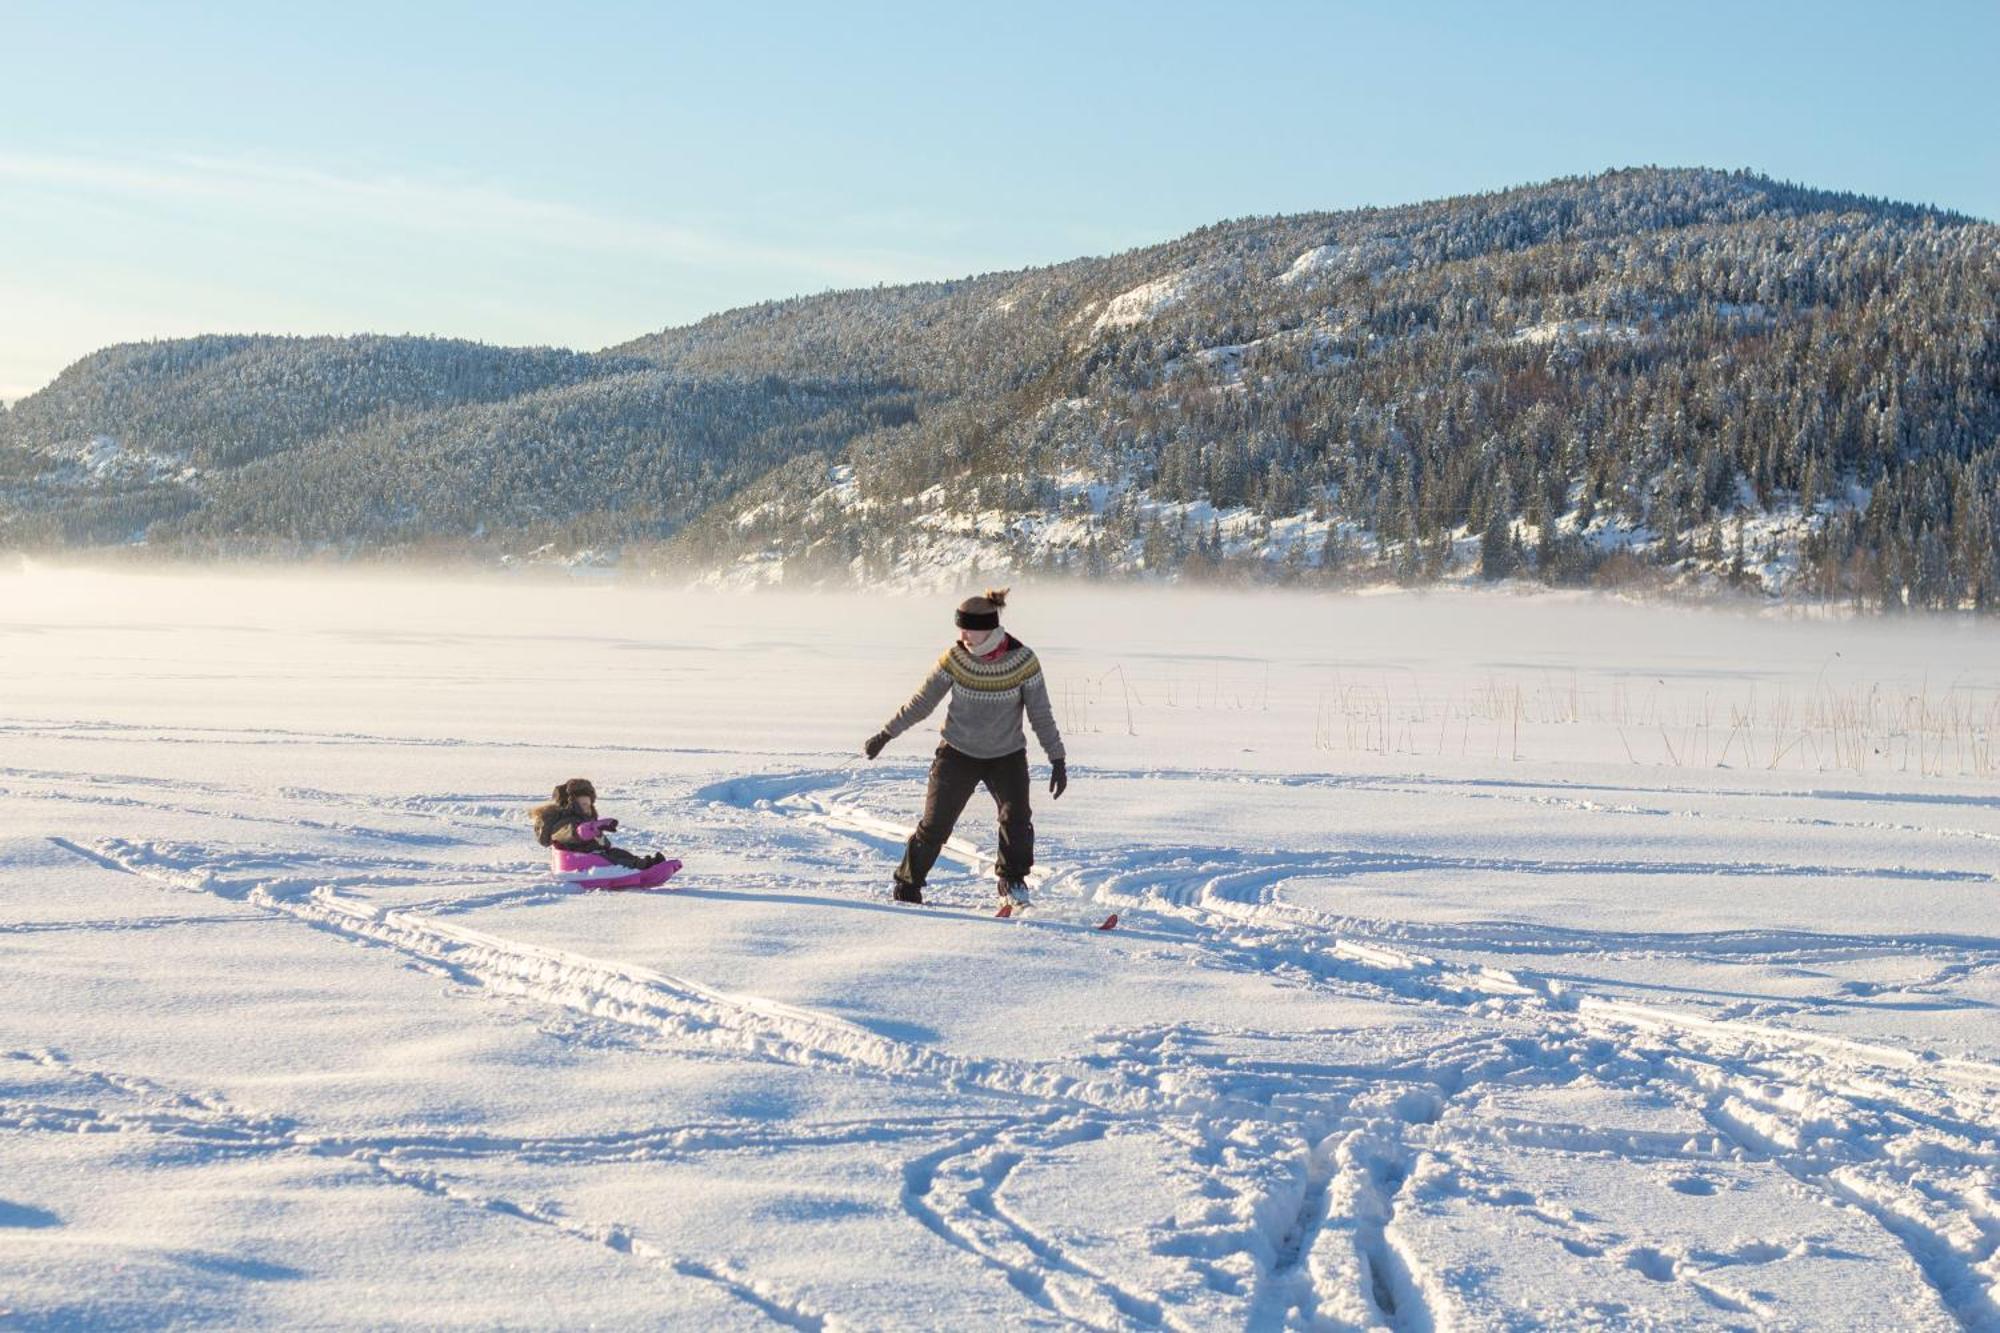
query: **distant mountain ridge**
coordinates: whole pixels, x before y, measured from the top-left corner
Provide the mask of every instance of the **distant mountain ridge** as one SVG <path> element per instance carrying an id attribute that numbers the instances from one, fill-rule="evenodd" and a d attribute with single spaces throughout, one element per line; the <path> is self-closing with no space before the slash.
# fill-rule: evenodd
<path id="1" fill-rule="evenodd" d="M 1749 173 L 1645 168 L 1398 208 L 1237 220 L 1119 255 L 949 281 L 822 294 L 738 309 L 591 354 L 418 339 L 207 338 L 106 349 L 0 416 L 0 543 L 55 548 L 131 543 L 191 552 L 277 555 L 419 548 L 490 558 L 554 548 L 745 582 L 800 578 L 911 582 L 976 567 L 1327 582 L 1517 575 L 1564 583 L 1633 579 L 1752 585 L 1887 604 L 1990 607 L 2000 601 L 2000 228 L 1940 210 L 1782 184 Z"/>
<path id="2" fill-rule="evenodd" d="M 1431 266 L 1560 241 L 1578 242 L 1708 223 L 1857 212 L 1901 220 L 1965 224 L 1973 220 L 1929 208 L 1789 185 L 1742 173 L 1624 171 L 1414 205 L 1222 222 L 1164 243 L 1102 258 L 948 281 L 828 293 L 740 308 L 607 349 L 691 373 L 940 375 L 990 364 L 975 355 L 942 363 L 926 344 L 966 338 L 979 348 L 981 327 L 997 322 L 1054 333 L 1079 308 L 1115 298 L 1163 273 L 1238 266 L 1236 289 L 1282 277 L 1299 255 L 1319 247 L 1346 247 L 1362 265 L 1394 255 L 1406 264 Z M 1062 341 L 1050 335 L 1036 349 L 1051 357 L 1059 355 Z M 933 336 L 918 342 L 908 338 L 913 327 Z"/>

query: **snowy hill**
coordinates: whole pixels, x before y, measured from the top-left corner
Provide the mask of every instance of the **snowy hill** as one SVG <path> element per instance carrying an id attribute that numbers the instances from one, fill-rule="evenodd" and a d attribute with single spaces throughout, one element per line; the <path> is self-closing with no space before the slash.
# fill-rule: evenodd
<path id="1" fill-rule="evenodd" d="M 978 567 L 1260 581 L 1378 582 L 1528 575 L 1559 586 L 1660 580 L 1954 608 L 1999 603 L 2000 229 L 1931 209 L 1789 186 L 1746 173 L 1642 169 L 1401 208 L 1239 220 L 1126 254 L 939 283 L 832 293 L 735 310 L 585 357 L 378 339 L 362 345 L 209 340 L 100 354 L 0 418 L 0 539 L 23 545 L 123 542 L 264 554 L 418 546 L 488 560 L 546 546 L 608 550 L 630 565 L 700 571 L 718 579 L 871 580 L 909 569 Z M 539 485 L 552 457 L 593 457 L 618 485 Z M 102 440 L 132 464 L 111 472 L 81 463 Z M 448 352 L 448 372 L 382 376 L 380 360 L 424 370 Z M 352 490 L 360 498 L 329 513 L 316 497 Z"/>

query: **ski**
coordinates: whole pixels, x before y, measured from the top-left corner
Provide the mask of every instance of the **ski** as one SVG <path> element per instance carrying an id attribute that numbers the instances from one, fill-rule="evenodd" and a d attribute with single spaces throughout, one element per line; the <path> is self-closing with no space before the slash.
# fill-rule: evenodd
<path id="1" fill-rule="evenodd" d="M 1041 922 L 1048 925 L 1069 924 L 1097 931 L 1113 931 L 1120 925 L 1120 915 L 1114 912 L 1096 922 L 1053 919 Z M 1010 903 L 1003 903 L 989 915 L 996 920 L 1030 921 L 1036 918 L 1029 908 Z M 987 913 L 982 905 L 946 902 L 933 899 L 920 903 L 899 904 L 916 908 L 936 908 L 954 912 Z"/>
<path id="2" fill-rule="evenodd" d="M 1024 908 L 1018 911 L 1014 903 L 1003 903 L 993 915 L 998 919 L 1029 919 Z M 1119 916 L 1115 911 L 1090 928 L 1100 931 L 1111 931 L 1119 925 Z"/>

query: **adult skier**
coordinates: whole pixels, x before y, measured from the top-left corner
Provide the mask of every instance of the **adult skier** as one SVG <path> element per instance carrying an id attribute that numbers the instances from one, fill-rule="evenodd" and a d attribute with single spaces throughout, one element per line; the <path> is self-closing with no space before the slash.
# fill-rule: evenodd
<path id="1" fill-rule="evenodd" d="M 949 693 L 950 703 L 929 777 L 924 810 L 893 878 L 896 901 L 920 903 L 926 878 L 975 788 L 983 783 L 998 805 L 999 845 L 995 870 L 1002 913 L 1029 905 L 1025 880 L 1033 862 L 1033 833 L 1029 795 L 1030 777 L 1022 719 L 1025 713 L 1052 768 L 1048 790 L 1058 799 L 1067 788 L 1066 757 L 1036 653 L 1000 628 L 1000 615 L 1009 590 L 995 589 L 960 602 L 954 618 L 960 635 L 905 705 L 862 748 L 872 761 L 890 741 L 927 717 Z"/>

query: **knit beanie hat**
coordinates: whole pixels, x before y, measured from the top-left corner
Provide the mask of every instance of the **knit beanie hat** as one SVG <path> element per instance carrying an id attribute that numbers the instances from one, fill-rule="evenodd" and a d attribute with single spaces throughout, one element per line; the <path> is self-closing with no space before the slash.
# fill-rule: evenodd
<path id="1" fill-rule="evenodd" d="M 955 616 L 957 628 L 990 631 L 998 628 L 1000 611 L 1004 607 L 1009 589 L 987 589 L 982 595 L 967 598 L 959 604 Z"/>

